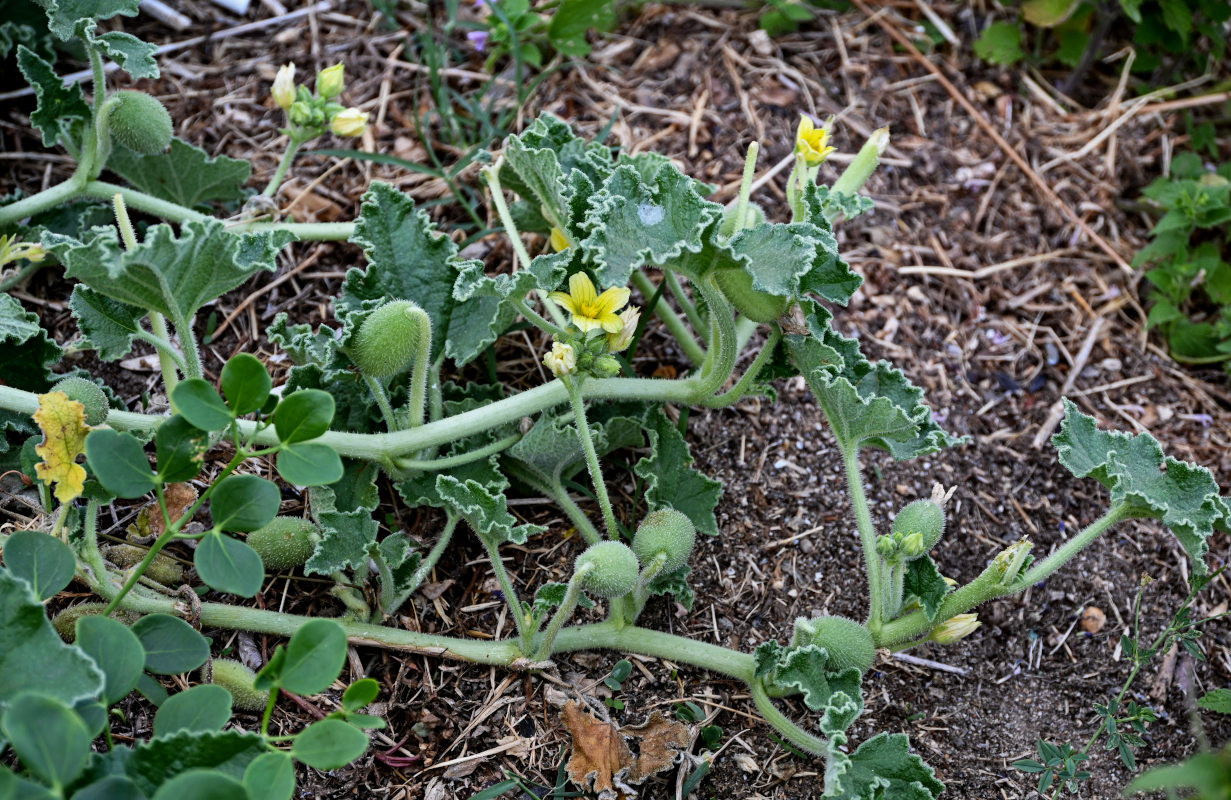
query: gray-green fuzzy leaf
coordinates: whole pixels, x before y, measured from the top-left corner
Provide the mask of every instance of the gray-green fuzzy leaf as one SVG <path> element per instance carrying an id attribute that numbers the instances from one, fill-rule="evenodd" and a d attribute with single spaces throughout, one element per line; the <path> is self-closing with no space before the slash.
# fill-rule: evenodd
<path id="1" fill-rule="evenodd" d="M 70 131 L 74 120 L 86 120 L 90 118 L 90 110 L 84 99 L 80 86 L 75 83 L 68 85 L 58 76 L 50 63 L 23 45 L 19 45 L 17 56 L 18 66 L 27 82 L 34 90 L 38 105 L 30 118 L 31 124 L 41 132 L 44 147 L 54 146 L 59 138 Z"/>
<path id="2" fill-rule="evenodd" d="M 243 187 L 251 175 L 250 162 L 222 155 L 211 158 L 206 151 L 174 137 L 168 152 L 154 155 L 142 155 L 126 149 L 115 149 L 108 160 L 107 168 L 123 177 L 137 189 L 165 200 L 191 208 L 215 201 L 232 202 L 243 199 L 245 193 Z"/>
<path id="3" fill-rule="evenodd" d="M 722 484 L 692 468 L 693 459 L 685 439 L 678 429 L 660 409 L 655 408 L 647 414 L 645 430 L 649 437 L 651 453 L 638 461 L 634 468 L 635 473 L 646 481 L 646 494 L 652 511 L 665 507 L 673 508 L 689 517 L 698 530 L 709 535 L 718 535 L 718 530 L 714 510 L 722 494 Z"/>
<path id="4" fill-rule="evenodd" d="M 910 753 L 908 736 L 901 734 L 888 734 L 882 733 L 864 742 L 854 753 L 848 754 L 839 749 L 846 744 L 846 734 L 838 734 L 830 738 L 830 747 L 826 757 L 825 792 L 824 797 L 842 800 L 937 800 L 945 785 L 936 779 L 934 771 L 918 756 Z"/>
<path id="5" fill-rule="evenodd" d="M 506 498 L 502 493 L 494 494 L 481 484 L 473 480 L 461 481 L 450 475 L 439 475 L 436 481 L 436 491 L 447 506 L 464 519 L 477 534 L 497 543 L 524 544 L 529 535 L 536 535 L 547 529 L 540 526 L 527 523 L 517 524 L 516 518 L 507 509 Z"/>
<path id="6" fill-rule="evenodd" d="M 134 338 L 140 329 L 140 321 L 146 316 L 146 312 L 138 307 L 114 300 L 81 284 L 76 284 L 70 298 L 70 307 L 80 330 L 90 346 L 96 350 L 99 358 L 105 361 L 115 361 L 126 357 L 131 351 Z"/>
<path id="7" fill-rule="evenodd" d="M 364 567 L 368 556 L 368 548 L 376 542 L 378 526 L 368 510 L 361 508 L 346 512 L 326 511 L 314 514 L 322 530 L 322 536 L 313 554 L 304 566 L 305 574 L 327 575 L 339 570 Z"/>

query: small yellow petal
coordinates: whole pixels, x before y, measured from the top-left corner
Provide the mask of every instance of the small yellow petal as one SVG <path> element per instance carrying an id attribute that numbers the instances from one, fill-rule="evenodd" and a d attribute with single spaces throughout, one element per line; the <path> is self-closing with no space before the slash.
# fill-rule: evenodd
<path id="1" fill-rule="evenodd" d="M 577 272 L 569 278 L 569 288 L 574 302 L 579 309 L 593 304 L 598 296 L 590 277 L 583 272 Z"/>
<path id="2" fill-rule="evenodd" d="M 600 315 L 598 321 L 604 331 L 608 333 L 618 333 L 622 330 L 624 323 L 622 319 L 617 315 L 611 312 L 607 312 Z"/>
<path id="3" fill-rule="evenodd" d="M 627 287 L 613 287 L 604 291 L 597 299 L 600 314 L 615 312 L 624 307 L 628 302 L 632 292 Z"/>
<path id="4" fill-rule="evenodd" d="M 553 291 L 547 296 L 552 300 L 558 303 L 570 313 L 576 313 L 577 308 L 571 295 L 562 291 Z"/>
<path id="5" fill-rule="evenodd" d="M 599 320 L 584 316 L 574 314 L 573 319 L 573 323 L 581 332 L 588 332 L 595 329 L 603 327 Z"/>

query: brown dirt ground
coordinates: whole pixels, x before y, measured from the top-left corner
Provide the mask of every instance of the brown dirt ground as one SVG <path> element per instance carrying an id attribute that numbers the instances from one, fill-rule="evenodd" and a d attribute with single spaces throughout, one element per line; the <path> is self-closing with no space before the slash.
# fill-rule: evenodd
<path id="1" fill-rule="evenodd" d="M 789 153 L 797 111 L 840 115 L 835 138 L 840 152 L 853 152 L 873 127 L 892 125 L 894 149 L 868 187 L 878 210 L 841 227 L 845 255 L 868 282 L 836 325 L 918 382 L 948 429 L 973 438 L 967 446 L 902 465 L 876 453 L 864 461 L 874 519 L 881 524 L 937 481 L 958 487 L 938 561 L 947 575 L 967 581 L 1003 546 L 1028 535 L 1043 553 L 1102 510 L 1106 493 L 1092 481 L 1076 481 L 1032 442 L 1065 384 L 1084 409 L 1117 428 L 1150 430 L 1172 454 L 1207 465 L 1227 485 L 1231 421 L 1224 375 L 1180 369 L 1143 336 L 1135 282 L 1049 203 L 918 61 L 890 44 L 877 19 L 903 27 L 918 17 L 913 3 L 892 3 L 871 20 L 858 13 L 827 15 L 807 31 L 767 42 L 746 13 L 648 5 L 582 63 L 561 65 L 523 110 L 523 119 L 549 109 L 591 134 L 615 115 L 613 142 L 665 152 L 730 197 L 748 141 L 763 141 L 762 170 Z M 916 653 L 964 673 L 884 658 L 866 679 L 867 710 L 851 731 L 854 744 L 879 731 L 905 732 L 956 798 L 1032 798 L 1032 781 L 1007 765 L 1033 753 L 1036 738 L 1083 743 L 1094 726 L 1093 703 L 1106 700 L 1128 673 L 1116 643 L 1126 628 L 1140 574 L 1153 577 L 1143 605 L 1143 631 L 1152 636 L 1185 594 L 1183 555 L 1160 525 L 1135 523 L 1120 527 L 1027 597 L 999 601 L 980 610 L 983 628 L 956 646 Z M 794 617 L 818 612 L 863 615 L 863 580 L 839 462 L 813 400 L 798 380 L 783 384 L 779 404 L 753 399 L 723 411 L 693 412 L 688 425 L 699 468 L 727 484 L 718 517 L 723 536 L 701 542 L 692 562 L 699 601 L 691 612 L 656 600 L 643 624 L 743 650 L 788 634 Z M 301 774 L 302 797 L 466 798 L 512 771 L 539 786 L 554 784 L 569 743 L 552 702 L 574 691 L 599 697 L 615 654 L 576 654 L 540 678 L 368 649 L 352 651 L 351 676 L 381 679 L 388 740 L 347 770 Z M 409 117 L 427 103 L 414 65 L 396 60 L 408 31 L 425 27 L 423 7 L 400 15 L 401 31 L 385 33 L 364 4 L 349 0 L 306 21 L 254 35 L 220 39 L 172 55 L 155 90 L 171 108 L 181 135 L 209 150 L 252 160 L 258 181 L 276 165 L 276 119 L 266 97 L 276 64 L 294 59 L 304 74 L 340 59 L 347 63 L 348 97 L 378 118 L 361 147 L 422 158 Z M 1180 114 L 1146 110 L 1086 153 L 1081 148 L 1124 110 L 1115 97 L 1116 64 L 1090 74 L 1086 90 L 1101 103 L 1089 110 L 1040 90 L 1053 76 L 996 70 L 973 60 L 966 46 L 933 58 L 1072 207 L 1127 259 L 1144 242 L 1147 221 L 1130 201 L 1184 142 Z M 775 742 L 736 683 L 654 659 L 636 658 L 614 719 L 631 723 L 675 701 L 694 700 L 728 733 L 698 797 L 819 798 L 818 762 L 795 757 Z M 296 321 L 318 323 L 358 251 L 346 245 L 306 244 L 289 248 L 284 269 L 309 262 L 296 277 L 245 306 L 211 348 L 213 369 L 240 348 L 275 356 L 260 331 L 283 309 Z M 1138 678 L 1133 696 L 1160 709 L 1139 759 L 1146 765 L 1178 760 L 1194 750 L 1181 684 L 1214 689 L 1231 677 L 1224 625 L 1215 624 L 1204 641 L 1206 660 L 1173 665 L 1174 679 L 1155 661 Z M 491 586 L 479 548 L 463 536 L 402 623 L 437 632 L 494 631 Z M 439 182 L 377 165 L 302 157 L 284 204 L 321 176 L 296 209 L 349 219 L 370 179 L 391 180 L 423 201 L 446 193 Z M 552 529 L 515 554 L 515 577 L 531 585 L 561 577 L 578 546 L 549 506 L 531 501 L 515 509 Z M 318 582 L 277 578 L 257 602 L 326 616 L 337 612 Z M 55 330 L 71 332 L 60 281 L 42 274 L 19 294 Z M 63 158 L 7 159 L 4 185 L 41 185 L 65 171 Z M 1084 797 L 1115 798 L 1130 775 L 1099 748 Z M 21 130 L 23 107 L 3 113 L 2 150 L 40 152 Z M 657 339 L 636 364 L 645 373 L 687 363 Z M 320 712 L 317 703 L 281 704 L 276 724 L 293 731 Z M 429 512 L 394 510 L 411 532 L 429 539 L 440 520 Z M 1202 614 L 1226 610 L 1231 587 L 1220 577 L 1199 600 Z M 235 24 L 210 5 L 189 0 L 183 10 L 215 30 Z M 610 474 L 625 519 L 635 515 L 630 470 Z M 968 43 L 971 19 L 966 5 L 933 4 Z M 1105 610 L 1108 624 L 1093 636 L 1073 624 L 1091 604 Z M 782 173 L 755 197 L 773 214 L 783 208 Z M 500 351 L 506 369 L 530 363 L 526 343 L 510 340 Z M 269 653 L 276 641 L 222 632 L 219 641 Z M 678 776 L 669 773 L 644 788 L 645 797 L 675 797 Z M 150 41 L 177 40 L 158 24 L 124 22 Z M 154 377 L 115 375 L 133 400 Z M 221 320 L 253 292 L 247 287 L 218 303 Z M 133 734 L 148 732 L 151 714 L 133 704 Z M 1207 719 L 1213 742 L 1226 741 L 1231 726 Z M 1220 536 L 1211 559 L 1220 562 L 1228 550 Z"/>

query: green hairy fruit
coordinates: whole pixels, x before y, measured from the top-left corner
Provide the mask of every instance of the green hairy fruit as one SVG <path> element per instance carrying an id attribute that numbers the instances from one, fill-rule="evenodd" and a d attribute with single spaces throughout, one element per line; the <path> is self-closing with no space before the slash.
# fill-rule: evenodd
<path id="1" fill-rule="evenodd" d="M 131 90 L 121 90 L 112 97 L 109 119 L 109 128 L 112 138 L 124 146 L 140 154 L 151 155 L 161 153 L 169 146 L 173 135 L 173 124 L 168 111 L 157 99 L 143 92 Z"/>
<path id="2" fill-rule="evenodd" d="M 268 692 L 255 689 L 254 684 L 256 673 L 240 662 L 228 659 L 215 659 L 212 663 L 212 674 L 209 681 L 228 690 L 232 696 L 234 708 L 250 711 L 262 711 L 268 703 Z"/>
<path id="3" fill-rule="evenodd" d="M 403 299 L 389 302 L 372 312 L 361 324 L 354 338 L 352 358 L 361 372 L 369 377 L 382 378 L 394 376 L 409 367 L 421 347 L 430 347 L 430 342 L 420 342 L 422 327 L 418 317 L 424 313 L 419 306 Z"/>
<path id="4" fill-rule="evenodd" d="M 922 535 L 923 547 L 921 555 L 933 549 L 943 535 L 945 524 L 945 513 L 939 504 L 931 499 L 914 501 L 902 509 L 894 519 L 892 533 L 905 538 L 917 533 Z"/>
<path id="5" fill-rule="evenodd" d="M 600 598 L 609 599 L 621 597 L 627 594 L 635 588 L 640 573 L 637 558 L 632 549 L 621 542 L 603 541 L 592 545 L 578 557 L 575 563 L 575 572 L 580 572 L 587 564 L 593 567 L 581 577 L 581 587 L 590 594 Z"/>
<path id="6" fill-rule="evenodd" d="M 144 576 L 166 587 L 176 587 L 184 582 L 184 569 L 178 562 L 166 555 L 161 553 L 152 560 L 143 573 Z M 114 564 L 121 567 L 132 567 L 140 563 L 146 556 L 149 549 L 132 545 L 121 544 L 104 548 L 103 555 Z"/>
<path id="7" fill-rule="evenodd" d="M 754 227 L 766 222 L 767 216 L 763 208 L 755 202 L 749 202 L 745 208 L 742 220 L 736 220 L 736 214 L 739 209 L 738 201 L 733 201 L 725 209 L 720 231 L 723 236 L 730 237 L 740 230 Z"/>
<path id="8" fill-rule="evenodd" d="M 862 673 L 870 669 L 875 659 L 875 647 L 872 635 L 865 626 L 851 619 L 841 616 L 822 615 L 811 619 L 798 618 L 795 623 L 795 629 L 792 646 L 800 647 L 816 645 L 825 649 L 829 656 L 827 670 L 840 671 L 853 666 Z"/>
<path id="9" fill-rule="evenodd" d="M 724 269 L 716 272 L 715 276 L 718 286 L 727 298 L 744 316 L 758 323 L 767 323 L 777 320 L 786 310 L 789 304 L 789 298 L 770 294 L 753 288 L 751 276 L 742 269 Z"/>
<path id="10" fill-rule="evenodd" d="M 65 642 L 71 643 L 75 641 L 77 621 L 83 617 L 101 615 L 106 608 L 106 604 L 101 602 L 87 602 L 70 607 L 62 611 L 52 619 L 52 625 L 60 636 Z M 117 610 L 112 616 L 126 625 L 130 625 L 137 621 L 141 615 L 134 612 L 123 610 Z"/>
<path id="11" fill-rule="evenodd" d="M 639 526 L 632 541 L 632 550 L 642 565 L 648 566 L 659 553 L 667 555 L 661 571 L 662 575 L 674 572 L 684 567 L 695 545 L 696 534 L 695 527 L 686 515 L 674 509 L 667 508 L 653 512 L 646 517 Z"/>
<path id="12" fill-rule="evenodd" d="M 104 422 L 109 412 L 109 403 L 102 389 L 95 382 L 79 377 L 69 377 L 55 383 L 50 391 L 59 391 L 63 393 L 71 400 L 81 403 L 85 410 L 85 423 L 92 426 L 99 425 Z"/>
<path id="13" fill-rule="evenodd" d="M 269 524 L 249 534 L 247 542 L 260 556 L 265 567 L 272 570 L 290 569 L 302 565 L 314 552 L 319 536 L 316 526 L 309 520 L 303 518 L 279 516 L 274 518 Z"/>

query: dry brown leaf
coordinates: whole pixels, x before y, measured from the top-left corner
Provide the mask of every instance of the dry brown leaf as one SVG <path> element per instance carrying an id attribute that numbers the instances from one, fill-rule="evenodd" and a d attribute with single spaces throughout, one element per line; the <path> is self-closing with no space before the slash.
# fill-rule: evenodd
<path id="1" fill-rule="evenodd" d="M 642 724 L 618 728 L 612 723 L 599 720 L 577 701 L 570 701 L 564 705 L 561 720 L 573 737 L 573 747 L 567 770 L 574 784 L 596 793 L 601 800 L 637 796 L 630 784 L 639 784 L 652 775 L 671 767 L 691 742 L 692 736 L 688 726 L 666 718 L 657 710 Z M 634 755 L 628 744 L 628 738 L 637 738 L 639 755 Z"/>

